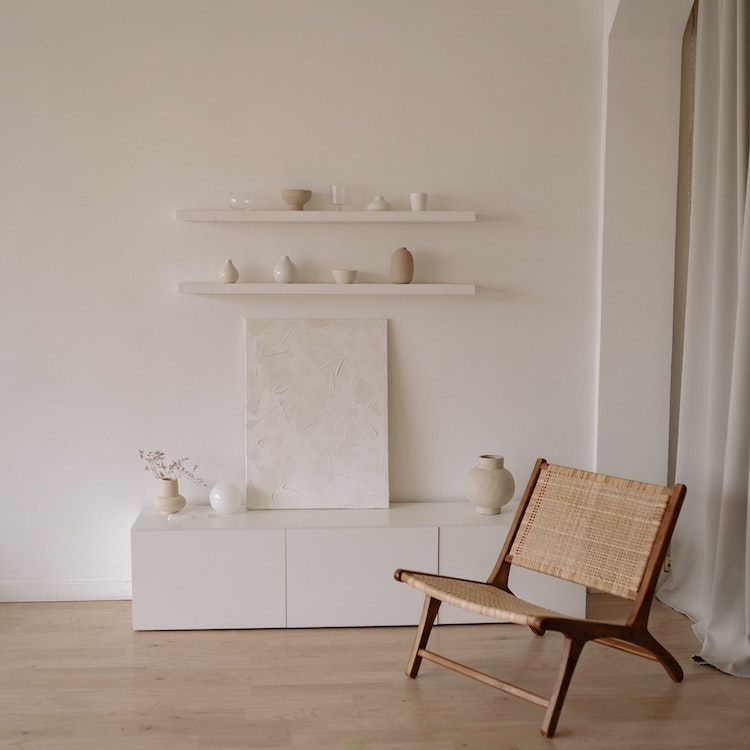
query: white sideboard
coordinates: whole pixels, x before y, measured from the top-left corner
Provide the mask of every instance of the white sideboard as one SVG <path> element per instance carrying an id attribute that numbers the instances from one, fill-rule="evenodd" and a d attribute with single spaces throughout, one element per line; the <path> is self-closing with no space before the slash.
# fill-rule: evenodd
<path id="1" fill-rule="evenodd" d="M 328 510 L 255 510 L 229 516 L 169 518 L 152 508 L 144 508 L 131 529 L 133 629 L 144 630 L 336 627 L 415 625 L 421 611 L 423 595 L 393 579 L 393 571 L 400 567 L 485 580 L 493 566 L 517 506 L 513 503 L 496 516 L 479 516 L 467 502 L 393 503 L 386 509 Z M 510 584 L 517 596 L 573 616 L 585 615 L 585 587 L 521 569 L 512 569 Z M 484 622 L 484 618 L 444 605 L 439 616 L 440 624 Z"/>

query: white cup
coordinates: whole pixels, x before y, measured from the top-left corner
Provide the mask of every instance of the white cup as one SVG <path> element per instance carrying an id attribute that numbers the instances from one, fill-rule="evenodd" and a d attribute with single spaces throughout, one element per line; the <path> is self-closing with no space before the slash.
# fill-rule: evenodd
<path id="1" fill-rule="evenodd" d="M 411 208 L 412 211 L 426 211 L 427 207 L 428 193 L 422 192 L 416 192 L 410 194 L 410 198 Z"/>

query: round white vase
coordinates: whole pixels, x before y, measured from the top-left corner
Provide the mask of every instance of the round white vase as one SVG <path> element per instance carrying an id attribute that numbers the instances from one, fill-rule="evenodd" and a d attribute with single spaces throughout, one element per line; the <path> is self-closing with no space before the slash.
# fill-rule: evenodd
<path id="1" fill-rule="evenodd" d="M 221 269 L 218 275 L 218 280 L 223 283 L 236 283 L 239 278 L 239 273 L 237 269 L 234 265 L 231 259 L 227 259 Z"/>
<path id="2" fill-rule="evenodd" d="M 504 457 L 495 455 L 483 455 L 478 458 L 477 465 L 471 470 L 467 476 L 465 484 L 465 494 L 478 514 L 489 515 L 501 513 L 501 508 L 511 500 L 515 491 L 515 483 L 511 472 L 504 467 Z"/>
<path id="3" fill-rule="evenodd" d="M 178 479 L 169 479 L 159 478 L 159 493 L 154 500 L 154 507 L 163 513 L 173 513 L 178 511 L 185 507 L 186 503 L 185 497 L 179 494 Z"/>
<path id="4" fill-rule="evenodd" d="M 214 511 L 220 515 L 229 515 L 237 512 L 243 507 L 243 498 L 241 492 L 234 484 L 225 481 L 219 483 L 212 488 L 209 495 L 209 502 Z"/>
<path id="5" fill-rule="evenodd" d="M 274 280 L 278 283 L 292 283 L 296 280 L 297 274 L 297 268 L 288 256 L 283 256 L 274 267 L 273 272 Z"/>

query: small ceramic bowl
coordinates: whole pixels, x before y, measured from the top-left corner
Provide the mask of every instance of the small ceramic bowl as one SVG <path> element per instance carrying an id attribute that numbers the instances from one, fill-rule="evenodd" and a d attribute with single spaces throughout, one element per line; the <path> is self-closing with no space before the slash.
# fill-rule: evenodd
<path id="1" fill-rule="evenodd" d="M 309 201 L 312 195 L 312 190 L 296 189 L 282 189 L 281 194 L 283 199 L 287 204 L 289 210 L 303 210 L 303 206 Z"/>
<path id="2" fill-rule="evenodd" d="M 339 284 L 353 284 L 357 275 L 357 270 L 334 269 L 332 272 L 334 281 Z"/>

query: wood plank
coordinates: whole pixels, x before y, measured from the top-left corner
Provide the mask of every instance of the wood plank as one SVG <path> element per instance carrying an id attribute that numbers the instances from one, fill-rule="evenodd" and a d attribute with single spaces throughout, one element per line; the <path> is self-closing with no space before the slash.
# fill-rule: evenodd
<path id="1" fill-rule="evenodd" d="M 650 619 L 654 634 L 676 655 L 686 673 L 684 683 L 672 683 L 659 665 L 592 644 L 584 649 L 554 741 L 538 735 L 543 710 L 425 661 L 416 681 L 405 677 L 404 670 L 414 634 L 414 627 L 290 630 L 132 632 L 130 602 L 0 603 L 0 746 L 39 750 L 141 750 L 304 748 L 308 750 L 477 750 L 519 747 L 525 750 L 634 750 L 743 747 L 750 732 L 750 682 L 692 663 L 697 644 L 687 618 L 656 602 Z M 510 625 L 445 625 L 435 627 L 431 641 L 437 649 L 488 673 L 519 682 L 544 695 L 553 681 L 560 649 L 559 636 L 535 637 L 525 627 Z M 623 606 L 603 594 L 589 596 L 589 615 L 598 618 L 620 616 Z"/>

